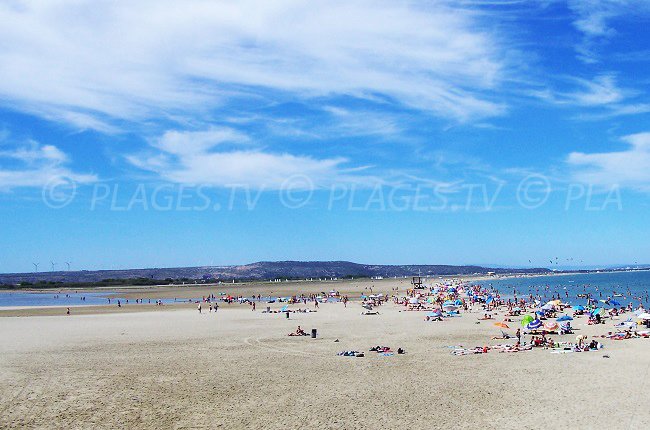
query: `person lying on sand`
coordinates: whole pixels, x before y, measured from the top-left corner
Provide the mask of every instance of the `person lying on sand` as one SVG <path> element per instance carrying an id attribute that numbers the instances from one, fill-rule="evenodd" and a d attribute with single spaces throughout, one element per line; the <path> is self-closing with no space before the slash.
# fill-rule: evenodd
<path id="1" fill-rule="evenodd" d="M 512 338 L 510 335 L 502 331 L 502 335 L 500 336 L 494 336 L 490 339 L 495 340 L 506 340 Z"/>

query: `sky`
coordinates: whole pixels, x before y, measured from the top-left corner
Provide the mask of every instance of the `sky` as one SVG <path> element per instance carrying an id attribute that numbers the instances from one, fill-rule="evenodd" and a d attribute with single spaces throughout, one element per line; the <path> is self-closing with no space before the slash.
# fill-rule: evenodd
<path id="1" fill-rule="evenodd" d="M 0 6 L 0 272 L 223 265 L 275 260 L 342 260 L 378 264 L 474 264 L 525 267 L 595 266 L 650 263 L 650 229 L 646 221 L 650 194 L 650 0 L 605 0 L 261 1 L 157 1 L 6 0 Z"/>

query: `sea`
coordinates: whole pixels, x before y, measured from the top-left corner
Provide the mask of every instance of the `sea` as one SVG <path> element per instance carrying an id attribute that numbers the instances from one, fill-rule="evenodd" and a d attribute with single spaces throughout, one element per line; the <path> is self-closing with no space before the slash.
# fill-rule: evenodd
<path id="1" fill-rule="evenodd" d="M 578 295 L 590 294 L 593 300 L 605 300 L 612 299 L 624 306 L 630 303 L 637 307 L 640 300 L 647 308 L 650 291 L 650 271 L 628 271 L 622 272 L 584 273 L 576 274 L 562 274 L 547 276 L 497 279 L 477 282 L 484 287 L 492 288 L 504 297 L 513 297 L 515 291 L 518 298 L 528 298 L 531 293 L 535 297 L 540 296 L 544 299 L 551 299 L 559 295 L 560 299 L 573 305 L 587 305 L 587 299 Z"/>

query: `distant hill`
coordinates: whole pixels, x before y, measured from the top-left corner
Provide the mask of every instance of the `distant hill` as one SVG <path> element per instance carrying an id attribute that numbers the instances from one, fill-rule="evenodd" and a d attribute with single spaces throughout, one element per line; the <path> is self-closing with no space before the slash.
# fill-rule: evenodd
<path id="1" fill-rule="evenodd" d="M 161 280 L 169 279 L 180 280 L 220 280 L 224 281 L 241 280 L 264 280 L 280 278 L 287 279 L 365 277 L 398 277 L 419 275 L 426 276 L 439 276 L 485 274 L 492 271 L 498 274 L 513 273 L 547 273 L 552 271 L 546 268 L 515 269 L 474 266 L 434 265 L 375 265 L 361 264 L 343 261 L 279 261 L 277 262 L 258 262 L 244 265 L 166 268 L 84 271 L 70 271 L 0 274 L 0 284 L 8 284 L 50 282 L 79 283 L 84 282 L 97 282 L 109 279 L 130 279 L 141 278 Z"/>

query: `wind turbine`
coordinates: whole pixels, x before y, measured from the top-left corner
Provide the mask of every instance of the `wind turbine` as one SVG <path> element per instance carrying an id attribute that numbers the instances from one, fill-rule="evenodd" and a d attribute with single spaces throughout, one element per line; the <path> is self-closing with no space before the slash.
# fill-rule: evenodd
<path id="1" fill-rule="evenodd" d="M 35 268 L 35 272 L 38 272 L 38 269 L 39 263 L 31 263 L 33 264 Z"/>
<path id="2" fill-rule="evenodd" d="M 55 271 L 56 263 L 52 261 L 51 262 L 51 267 L 53 272 Z"/>
<path id="3" fill-rule="evenodd" d="M 67 266 L 67 270 L 70 271 L 70 266 L 71 262 L 65 262 L 65 263 Z"/>

